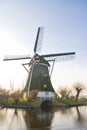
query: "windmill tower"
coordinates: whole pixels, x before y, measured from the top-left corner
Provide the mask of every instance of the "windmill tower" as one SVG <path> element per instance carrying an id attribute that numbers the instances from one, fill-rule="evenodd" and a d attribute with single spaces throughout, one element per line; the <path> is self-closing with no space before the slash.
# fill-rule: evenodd
<path id="1" fill-rule="evenodd" d="M 30 59 L 30 62 L 28 63 L 22 64 L 24 67 L 28 72 L 28 77 L 24 91 L 26 91 L 26 92 L 29 97 L 29 92 L 33 90 L 38 90 L 38 92 L 37 97 L 44 98 L 42 97 L 47 98 L 54 98 L 55 93 L 50 78 L 52 74 L 53 69 L 55 61 L 64 60 L 64 61 L 68 60 L 72 60 L 74 58 L 75 54 L 75 52 L 60 53 L 52 54 L 39 55 L 38 53 L 40 50 L 42 38 L 43 31 L 43 27 L 39 27 L 38 30 L 35 43 L 34 49 L 34 53 L 33 57 L 28 56 L 30 55 L 25 56 L 27 55 L 19 56 L 5 56 L 4 61 L 11 60 L 17 60 Z M 51 68 L 51 73 L 49 74 L 50 61 L 51 62 L 53 62 L 52 69 Z M 27 70 L 26 65 L 29 65 L 30 69 L 30 71 Z"/>

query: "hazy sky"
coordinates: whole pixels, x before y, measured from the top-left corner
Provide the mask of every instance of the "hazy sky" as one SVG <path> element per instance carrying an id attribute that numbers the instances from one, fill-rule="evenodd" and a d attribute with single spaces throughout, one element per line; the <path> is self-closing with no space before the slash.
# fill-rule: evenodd
<path id="1" fill-rule="evenodd" d="M 52 78 L 52 83 L 55 89 L 59 87 L 60 86 L 69 86 L 78 81 L 83 82 L 81 83 L 87 84 L 87 1 L 85 0 L 1 0 L 0 3 L 0 85 L 4 86 L 5 87 L 9 87 L 10 83 L 10 79 L 15 85 L 15 87 L 20 86 L 21 86 L 26 78 L 25 78 L 27 73 L 21 65 L 21 63 L 16 61 L 12 62 L 11 61 L 7 62 L 2 62 L 4 55 L 13 55 L 28 54 L 33 55 L 33 51 L 37 30 L 38 26 L 44 26 L 44 34 L 43 41 L 42 50 L 40 54 L 59 53 L 74 51 L 76 52 L 76 56 L 75 60 L 71 61 L 63 62 L 56 62 L 53 73 Z"/>

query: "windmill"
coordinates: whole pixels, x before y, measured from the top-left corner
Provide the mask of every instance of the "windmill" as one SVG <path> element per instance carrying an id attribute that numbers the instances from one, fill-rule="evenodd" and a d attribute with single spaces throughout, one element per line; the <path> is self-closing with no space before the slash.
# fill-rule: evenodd
<path id="1" fill-rule="evenodd" d="M 5 56 L 4 61 L 13 60 L 17 60 L 30 59 L 30 61 L 31 62 L 22 64 L 24 67 L 28 72 L 28 77 L 25 87 L 24 91 L 26 91 L 28 96 L 29 96 L 29 92 L 33 90 L 38 90 L 37 98 L 38 97 L 48 97 L 53 98 L 54 96 L 54 92 L 55 94 L 51 81 L 51 77 L 54 66 L 54 64 L 56 61 L 60 61 L 63 60 L 61 61 L 72 60 L 74 58 L 75 54 L 75 52 L 59 53 L 49 54 L 39 55 L 38 52 L 41 51 L 41 43 L 43 36 L 43 29 L 44 29 L 43 27 L 39 27 L 37 33 L 36 39 L 34 47 L 34 53 L 33 57 L 28 56 L 30 55 L 13 56 Z M 53 62 L 53 65 L 52 65 L 50 73 L 49 74 L 50 62 Z M 26 67 L 26 65 L 29 65 L 30 69 L 28 70 Z"/>

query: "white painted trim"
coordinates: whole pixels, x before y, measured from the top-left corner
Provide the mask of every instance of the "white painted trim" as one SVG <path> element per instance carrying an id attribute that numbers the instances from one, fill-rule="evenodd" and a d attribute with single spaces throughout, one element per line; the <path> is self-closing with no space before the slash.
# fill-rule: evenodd
<path id="1" fill-rule="evenodd" d="M 45 91 L 39 91 L 37 95 L 37 97 L 44 98 L 54 98 L 55 95 L 54 92 L 51 92 L 47 91 L 49 92 Z"/>

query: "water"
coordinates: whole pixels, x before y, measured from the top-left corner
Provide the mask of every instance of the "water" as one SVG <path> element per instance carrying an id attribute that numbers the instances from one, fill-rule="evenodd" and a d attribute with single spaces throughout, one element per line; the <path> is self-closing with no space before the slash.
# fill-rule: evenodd
<path id="1" fill-rule="evenodd" d="M 57 108 L 49 110 L 43 110 L 38 108 L 38 109 L 27 110 L 15 109 L 1 109 L 0 112 L 0 130 L 87 130 L 87 107 L 85 106 L 81 106 L 83 107 L 64 108 Z"/>

